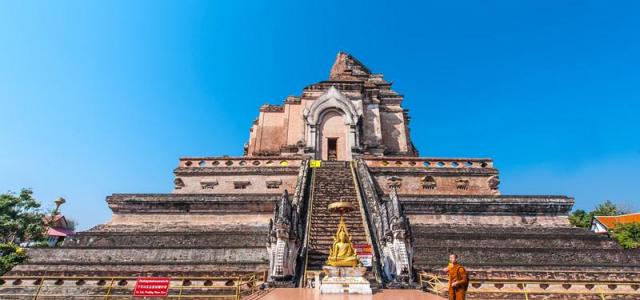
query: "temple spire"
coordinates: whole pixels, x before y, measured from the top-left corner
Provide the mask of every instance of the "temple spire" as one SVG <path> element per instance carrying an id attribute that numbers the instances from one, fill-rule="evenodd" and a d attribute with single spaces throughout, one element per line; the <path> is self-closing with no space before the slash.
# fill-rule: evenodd
<path id="1" fill-rule="evenodd" d="M 337 55 L 334 63 L 331 69 L 329 80 L 362 80 L 359 78 L 367 76 L 371 74 L 371 72 L 366 66 L 351 55 L 345 52 L 340 51 Z"/>

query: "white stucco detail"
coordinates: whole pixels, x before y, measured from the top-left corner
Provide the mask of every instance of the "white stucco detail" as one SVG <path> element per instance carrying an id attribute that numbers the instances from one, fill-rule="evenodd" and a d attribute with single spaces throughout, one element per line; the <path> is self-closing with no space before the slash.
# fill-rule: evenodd
<path id="1" fill-rule="evenodd" d="M 353 101 L 332 86 L 328 91 L 316 99 L 309 107 L 304 109 L 303 114 L 305 121 L 305 139 L 307 142 L 307 146 L 314 150 L 316 158 L 321 158 L 321 144 L 319 131 L 326 114 L 330 112 L 336 112 L 341 115 L 347 128 L 346 137 L 346 147 L 345 151 L 347 160 L 351 159 L 351 149 L 357 147 L 359 143 L 358 123 L 362 115 L 362 100 Z"/>

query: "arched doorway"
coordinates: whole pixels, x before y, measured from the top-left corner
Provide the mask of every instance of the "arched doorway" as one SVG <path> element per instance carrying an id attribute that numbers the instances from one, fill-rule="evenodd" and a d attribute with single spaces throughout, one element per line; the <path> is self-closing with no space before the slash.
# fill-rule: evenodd
<path id="1" fill-rule="evenodd" d="M 337 160 L 342 161 L 349 160 L 351 156 L 348 137 L 349 129 L 349 124 L 346 124 L 344 116 L 342 112 L 337 110 L 330 110 L 322 114 L 318 137 L 318 147 L 316 148 L 319 153 L 318 158 L 325 160 Z"/>
<path id="2" fill-rule="evenodd" d="M 303 113 L 305 120 L 305 141 L 307 147 L 314 150 L 314 155 L 315 159 L 319 159 L 328 160 L 330 150 L 332 159 L 346 161 L 352 158 L 352 149 L 357 149 L 359 146 L 358 126 L 359 119 L 362 115 L 361 106 L 359 109 L 354 105 L 353 101 L 341 93 L 335 87 L 331 86 L 327 92 L 316 99 L 309 107 L 304 109 Z"/>

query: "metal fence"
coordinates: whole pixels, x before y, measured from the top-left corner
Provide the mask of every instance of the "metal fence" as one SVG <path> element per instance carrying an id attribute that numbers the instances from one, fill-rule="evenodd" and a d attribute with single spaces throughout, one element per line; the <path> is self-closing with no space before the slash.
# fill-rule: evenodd
<path id="1" fill-rule="evenodd" d="M 616 299 L 616 297 L 625 296 L 633 297 L 633 299 L 640 299 L 640 282 L 615 282 L 601 281 L 597 282 L 575 281 L 530 281 L 508 280 L 470 280 L 467 293 L 470 297 L 474 294 L 503 294 L 518 295 L 518 298 L 528 300 L 531 295 L 561 295 L 574 296 L 587 295 L 596 296 L 603 300 L 608 299 Z M 419 273 L 419 284 L 422 289 L 438 295 L 444 295 L 448 290 L 448 286 L 447 279 L 433 274 L 425 273 Z"/>
<path id="2" fill-rule="evenodd" d="M 118 277 L 44 276 L 5 276 L 0 278 L 0 299 L 101 299 L 105 300 L 112 299 L 133 299 L 133 293 L 137 277 Z M 234 299 L 238 300 L 253 294 L 259 289 L 260 284 L 266 281 L 266 272 L 239 276 L 193 277 L 172 277 L 170 281 L 167 298 L 188 299 Z"/>

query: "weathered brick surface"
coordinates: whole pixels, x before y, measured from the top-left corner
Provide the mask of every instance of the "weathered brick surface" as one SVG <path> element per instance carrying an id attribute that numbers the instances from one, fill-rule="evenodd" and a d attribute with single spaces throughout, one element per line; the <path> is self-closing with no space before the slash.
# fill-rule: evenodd
<path id="1" fill-rule="evenodd" d="M 187 276 L 224 274 L 224 273 L 261 271 L 267 269 L 268 263 L 265 242 L 268 229 L 268 220 L 278 195 L 226 195 L 116 194 L 109 197 L 107 201 L 114 212 L 112 220 L 68 239 L 61 248 L 29 248 L 30 261 L 13 269 L 8 275 L 33 275 L 116 276 L 159 275 L 168 274 Z"/>
<path id="2" fill-rule="evenodd" d="M 255 248 L 263 249 L 265 244 L 266 229 L 261 231 L 251 231 L 207 232 L 139 232 L 135 233 L 131 232 L 94 232 L 82 233 L 65 243 L 64 248 L 135 248 L 203 248 L 207 249 L 226 248 L 230 249 Z"/>
<path id="3" fill-rule="evenodd" d="M 241 248 L 237 247 L 231 248 L 210 248 L 206 249 L 198 248 L 178 248 L 168 244 L 167 247 L 159 248 L 78 248 L 30 249 L 28 253 L 31 256 L 29 261 L 31 264 L 46 263 L 54 261 L 60 264 L 72 264 L 78 262 L 90 264 L 113 263 L 129 263 L 138 264 L 161 263 L 165 262 L 178 263 L 202 262 L 247 263 L 258 262 L 266 260 L 266 249 L 263 247 Z"/>
<path id="4" fill-rule="evenodd" d="M 309 110 L 315 102 L 332 87 L 344 94 L 358 111 L 358 117 L 363 120 L 359 126 L 359 143 L 354 145 L 357 151 L 376 155 L 389 155 L 416 156 L 417 152 L 413 146 L 409 135 L 407 111 L 402 107 L 403 96 L 391 89 L 392 83 L 385 80 L 382 74 L 374 74 L 354 57 L 341 51 L 337 56 L 328 80 L 306 86 L 301 95 L 287 97 L 282 106 L 264 105 L 261 109 L 257 119 L 251 128 L 247 145 L 247 155 L 251 156 L 303 154 L 306 146 L 310 147 L 313 143 L 309 134 L 310 126 L 317 126 L 322 133 L 325 124 L 308 124 L 303 113 Z M 329 119 L 329 127 L 325 133 L 327 136 L 338 137 L 339 150 L 338 155 L 340 160 L 350 160 L 351 149 L 346 142 L 349 128 L 342 128 L 338 131 L 332 130 L 345 126 L 344 122 Z M 313 151 L 319 159 L 327 159 L 326 154 L 321 154 L 322 143 L 317 143 Z"/>
<path id="5" fill-rule="evenodd" d="M 530 279 L 586 280 L 585 276 L 602 280 L 617 280 L 620 272 L 629 272 L 622 279 L 640 279 L 640 250 L 624 250 L 614 241 L 607 237 L 596 234 L 585 229 L 568 227 L 557 227 L 523 226 L 511 227 L 489 226 L 468 227 L 452 225 L 427 226 L 414 224 L 412 228 L 414 237 L 415 268 L 432 271 L 441 268 L 445 265 L 450 253 L 459 254 L 462 262 L 476 278 L 497 279 L 504 275 L 503 279 Z M 582 276 L 575 271 L 590 275 Z M 515 271 L 510 274 L 508 270 Z"/>
<path id="6" fill-rule="evenodd" d="M 111 210 L 115 213 L 184 213 L 217 213 L 222 214 L 245 213 L 259 213 L 270 214 L 280 194 L 168 194 L 114 194 L 106 198 Z"/>
<path id="7" fill-rule="evenodd" d="M 439 214 L 456 215 L 506 215 L 529 216 L 551 216 L 566 217 L 575 202 L 572 198 L 564 196 L 485 196 L 481 195 L 475 196 L 457 196 L 401 195 L 401 201 L 407 214 L 426 215 L 435 215 Z"/>

